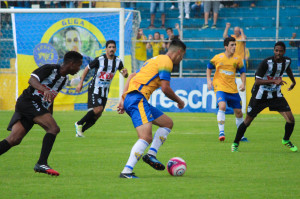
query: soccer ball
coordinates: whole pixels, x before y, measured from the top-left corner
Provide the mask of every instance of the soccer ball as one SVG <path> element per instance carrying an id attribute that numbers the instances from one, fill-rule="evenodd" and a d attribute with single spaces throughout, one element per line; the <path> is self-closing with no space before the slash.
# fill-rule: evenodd
<path id="1" fill-rule="evenodd" d="M 186 163 L 182 158 L 178 157 L 174 157 L 169 160 L 167 165 L 167 169 L 170 174 L 170 175 L 175 176 L 182 176 L 185 172 L 187 168 Z"/>

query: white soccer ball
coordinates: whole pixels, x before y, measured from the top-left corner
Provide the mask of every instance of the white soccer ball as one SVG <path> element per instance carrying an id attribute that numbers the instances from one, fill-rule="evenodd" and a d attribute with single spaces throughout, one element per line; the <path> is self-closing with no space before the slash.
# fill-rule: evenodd
<path id="1" fill-rule="evenodd" d="M 181 158 L 179 157 L 174 157 L 169 160 L 167 165 L 167 169 L 170 174 L 170 175 L 175 176 L 182 176 L 185 172 L 187 168 L 186 162 Z"/>

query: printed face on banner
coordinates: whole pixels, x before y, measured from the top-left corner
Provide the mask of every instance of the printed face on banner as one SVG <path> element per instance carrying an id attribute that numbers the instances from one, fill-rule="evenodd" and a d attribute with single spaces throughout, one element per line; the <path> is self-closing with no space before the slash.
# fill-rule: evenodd
<path id="1" fill-rule="evenodd" d="M 46 37 L 48 41 L 39 43 L 33 50 L 34 58 L 35 62 L 39 67 L 45 64 L 62 64 L 65 53 L 69 51 L 75 51 L 81 53 L 83 56 L 83 62 L 78 73 L 74 75 L 70 75 L 66 86 L 61 92 L 68 95 L 79 95 L 83 93 L 87 92 L 89 83 L 92 79 L 92 73 L 89 73 L 85 79 L 82 91 L 78 93 L 75 91 L 76 87 L 80 81 L 80 78 L 83 72 L 85 67 L 96 57 L 101 55 L 105 50 L 105 40 L 103 36 L 96 37 L 95 30 L 96 27 L 92 27 L 90 23 L 82 19 L 73 18 L 69 18 L 60 21 L 52 25 L 46 32 L 42 40 Z M 57 31 L 52 32 L 53 28 Z M 102 34 L 97 28 L 97 32 L 99 32 Z"/>

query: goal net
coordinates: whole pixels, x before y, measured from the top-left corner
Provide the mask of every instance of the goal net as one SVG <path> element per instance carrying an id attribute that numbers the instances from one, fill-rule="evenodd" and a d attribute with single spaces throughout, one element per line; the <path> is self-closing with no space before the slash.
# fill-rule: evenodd
<path id="1" fill-rule="evenodd" d="M 12 13 L 12 18 L 13 46 L 15 51 L 16 59 L 15 63 L 16 79 L 16 96 L 19 96 L 28 85 L 28 81 L 33 70 L 45 64 L 53 64 L 62 63 L 64 54 L 71 49 L 79 52 L 84 56 L 83 63 L 79 72 L 75 75 L 71 76 L 67 86 L 62 89 L 61 94 L 57 96 L 54 108 L 61 110 L 74 110 L 86 109 L 88 85 L 92 78 L 94 71 L 90 71 L 90 73 L 84 81 L 84 85 L 82 91 L 78 93 L 75 90 L 85 66 L 96 57 L 105 53 L 105 43 L 109 40 L 115 40 L 117 44 L 117 50 L 116 55 L 122 59 L 126 68 L 131 72 L 132 64 L 133 41 L 140 23 L 140 15 L 139 11 L 129 10 L 125 10 L 121 8 L 98 8 L 80 9 L 0 9 L 2 13 Z M 110 88 L 109 100 L 107 104 L 107 109 L 115 109 L 116 103 L 122 92 L 124 85 L 124 78 L 117 72 Z M 15 89 L 11 88 L 10 92 Z"/>

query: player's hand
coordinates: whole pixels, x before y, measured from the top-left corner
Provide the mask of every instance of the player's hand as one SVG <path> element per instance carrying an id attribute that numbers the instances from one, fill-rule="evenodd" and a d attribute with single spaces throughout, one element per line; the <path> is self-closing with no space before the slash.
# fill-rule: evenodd
<path id="1" fill-rule="evenodd" d="M 81 82 L 77 85 L 76 90 L 76 92 L 80 92 L 81 91 L 83 86 Z"/>
<path id="2" fill-rule="evenodd" d="M 117 107 L 117 110 L 119 114 L 123 114 L 125 112 L 124 107 L 124 103 L 123 99 L 121 99 Z"/>
<path id="3" fill-rule="evenodd" d="M 160 36 L 161 41 L 162 40 L 164 40 L 164 35 L 162 33 Z"/>
<path id="4" fill-rule="evenodd" d="M 126 68 L 123 68 L 121 71 L 121 75 L 122 73 L 123 77 L 127 78 L 128 76 L 128 72 Z"/>
<path id="5" fill-rule="evenodd" d="M 297 84 L 293 83 L 292 83 L 288 89 L 288 91 L 292 90 L 295 86 Z"/>
<path id="6" fill-rule="evenodd" d="M 239 90 L 242 92 L 246 91 L 245 90 L 245 86 L 246 85 L 242 84 L 239 86 Z"/>
<path id="7" fill-rule="evenodd" d="M 179 29 L 179 24 L 177 22 L 175 25 L 175 29 Z"/>
<path id="8" fill-rule="evenodd" d="M 213 86 L 212 81 L 208 81 L 207 84 L 208 90 L 212 90 Z"/>
<path id="9" fill-rule="evenodd" d="M 296 33 L 292 33 L 292 38 L 296 38 Z"/>
<path id="10" fill-rule="evenodd" d="M 179 109 L 183 109 L 185 105 L 183 101 L 180 99 L 180 101 L 176 103 L 179 103 L 177 105 Z"/>
<path id="11" fill-rule="evenodd" d="M 51 91 L 50 90 L 46 90 L 45 92 L 44 90 L 44 96 L 43 100 L 51 103 L 52 102 L 54 97 Z"/>
<path id="12" fill-rule="evenodd" d="M 230 23 L 226 23 L 226 28 L 230 28 L 231 24 Z"/>
<path id="13" fill-rule="evenodd" d="M 282 78 L 278 78 L 280 79 L 276 79 L 274 80 L 274 84 L 279 85 L 283 85 L 288 83 L 284 81 L 283 82 Z"/>

